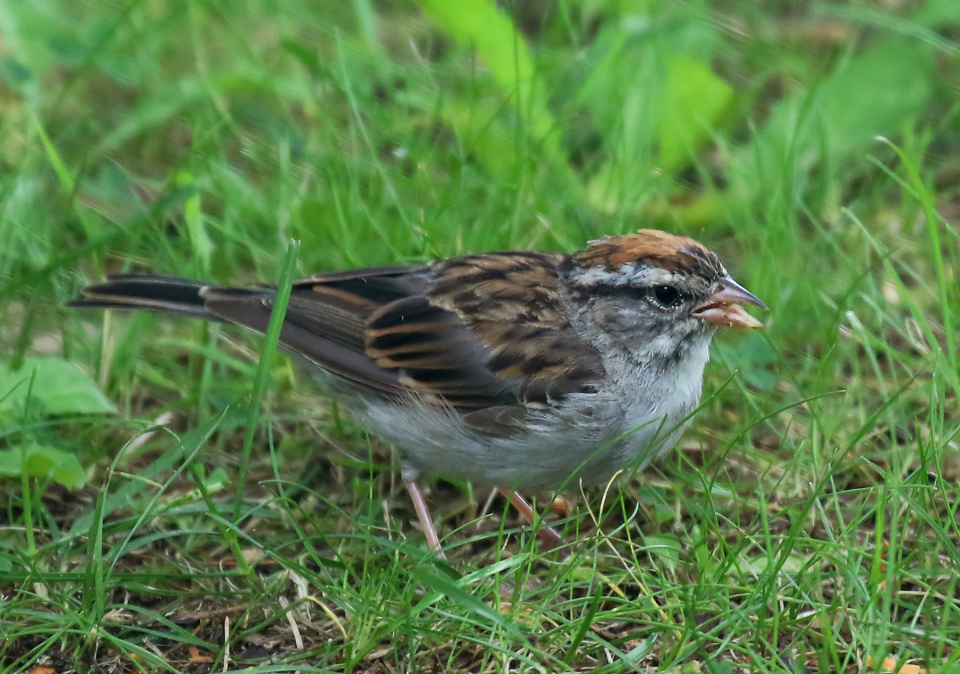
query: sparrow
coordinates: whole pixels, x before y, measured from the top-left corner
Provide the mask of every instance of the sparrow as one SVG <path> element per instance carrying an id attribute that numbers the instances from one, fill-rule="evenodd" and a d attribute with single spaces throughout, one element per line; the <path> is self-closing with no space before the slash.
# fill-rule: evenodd
<path id="1" fill-rule="evenodd" d="M 604 483 L 625 469 L 642 467 L 673 448 L 698 406 L 710 342 L 719 328 L 761 328 L 763 324 L 745 311 L 744 304 L 767 310 L 766 305 L 732 278 L 718 257 L 694 239 L 646 228 L 635 233 L 594 240 L 572 255 L 526 251 L 493 252 L 456 257 L 427 264 L 386 266 L 319 273 L 293 283 L 279 340 L 282 347 L 306 360 L 324 382 L 342 397 L 364 427 L 397 449 L 401 475 L 430 548 L 443 554 L 420 484 L 422 477 L 452 478 L 499 488 L 530 525 L 539 520 L 522 494 Z M 276 287 L 235 288 L 160 276 L 120 275 L 84 289 L 70 307 L 149 310 L 236 324 L 265 333 L 276 298 Z M 554 531 L 542 527 L 538 532 L 546 548 L 561 541 Z"/>

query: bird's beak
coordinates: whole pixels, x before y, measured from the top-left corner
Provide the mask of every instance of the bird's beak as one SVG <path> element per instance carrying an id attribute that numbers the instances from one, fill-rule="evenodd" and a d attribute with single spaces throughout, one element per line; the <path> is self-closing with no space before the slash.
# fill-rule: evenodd
<path id="1" fill-rule="evenodd" d="M 721 280 L 719 289 L 708 297 L 701 305 L 694 310 L 693 314 L 708 324 L 720 327 L 751 329 L 764 327 L 763 323 L 746 312 L 742 305 L 747 304 L 767 310 L 767 305 L 728 276 Z"/>

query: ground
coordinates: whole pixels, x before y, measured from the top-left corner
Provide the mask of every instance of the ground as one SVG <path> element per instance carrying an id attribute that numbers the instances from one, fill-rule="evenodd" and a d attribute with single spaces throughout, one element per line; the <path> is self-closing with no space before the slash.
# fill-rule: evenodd
<path id="1" fill-rule="evenodd" d="M 225 671 L 260 665 L 264 671 L 332 672 L 960 671 L 960 528 L 960 289 L 960 106 L 960 3 L 951 0 L 807 3 L 644 0 L 499 3 L 477 0 L 185 3 L 37 0 L 0 6 L 0 287 L 3 334 L 0 561 L 1 671 L 66 672 Z M 510 248 L 572 252 L 589 239 L 655 226 L 694 237 L 719 253 L 739 281 L 771 305 L 765 332 L 719 339 L 707 369 L 703 405 L 676 453 L 609 488 L 573 494 L 570 515 L 549 515 L 571 543 L 567 555 L 545 552 L 499 498 L 465 484 L 435 483 L 428 496 L 449 560 L 429 554 L 387 446 L 363 433 L 299 364 L 271 352 L 276 343 L 225 327 L 153 316 L 79 312 L 62 306 L 84 285 L 112 272 L 141 271 L 245 284 L 320 271 Z"/>

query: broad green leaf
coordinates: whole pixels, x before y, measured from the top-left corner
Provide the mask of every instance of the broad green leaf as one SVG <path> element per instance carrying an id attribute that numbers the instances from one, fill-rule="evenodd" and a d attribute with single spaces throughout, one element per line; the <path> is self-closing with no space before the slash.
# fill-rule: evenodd
<path id="1" fill-rule="evenodd" d="M 488 68 L 496 82 L 528 125 L 533 139 L 542 145 L 541 150 L 556 169 L 568 170 L 569 166 L 559 142 L 558 127 L 547 105 L 544 89 L 539 79 L 527 44 L 522 34 L 494 3 L 487 0 L 460 0 L 454 3 L 447 0 L 415 0 L 416 4 L 443 30 L 460 42 L 472 47 Z M 491 106 L 487 111 L 479 111 L 482 117 L 492 118 L 499 106 Z"/>
<path id="2" fill-rule="evenodd" d="M 576 103 L 589 111 L 589 123 L 602 141 L 605 160 L 588 181 L 587 195 L 592 207 L 607 213 L 632 212 L 650 205 L 653 199 L 674 194 L 673 174 L 696 157 L 698 151 L 712 138 L 732 99 L 732 88 L 712 72 L 710 64 L 717 40 L 716 29 L 700 19 L 699 9 L 674 4 L 652 10 L 654 15 L 641 20 L 606 24 L 598 33 L 584 60 L 591 65 L 577 92 Z M 716 217 L 712 206 L 683 219 L 697 222 Z M 663 202 L 669 206 L 669 219 L 674 221 L 672 200 Z"/>
<path id="3" fill-rule="evenodd" d="M 732 88 L 712 71 L 708 63 L 685 55 L 679 55 L 672 60 L 668 67 L 668 74 L 663 96 L 663 108 L 659 117 L 658 133 L 660 146 L 659 161 L 662 168 L 673 169 L 694 159 L 696 152 L 709 139 L 730 102 L 733 94 Z"/>
<path id="4" fill-rule="evenodd" d="M 591 205 L 602 212 L 613 213 L 621 209 L 631 210 L 635 204 L 644 202 L 657 192 L 656 185 L 659 181 L 654 172 L 658 116 L 662 107 L 660 102 L 665 85 L 665 78 L 662 55 L 656 47 L 620 27 L 609 27 L 599 35 L 590 55 L 595 64 L 579 90 L 576 102 L 589 110 L 592 123 L 600 132 L 605 147 L 606 161 L 588 181 L 587 197 Z"/>
<path id="5" fill-rule="evenodd" d="M 729 662 L 707 661 L 705 664 L 705 669 L 708 674 L 732 674 L 735 670 L 735 665 Z M 685 671 L 696 671 L 691 668 L 691 670 L 682 670 Z"/>
<path id="6" fill-rule="evenodd" d="M 759 331 L 749 333 L 735 340 L 717 340 L 711 345 L 711 350 L 715 357 L 732 369 L 741 369 L 751 367 L 761 367 L 777 363 L 780 359 L 776 351 Z"/>
<path id="7" fill-rule="evenodd" d="M 11 477 L 18 477 L 25 474 L 31 477 L 44 478 L 50 477 L 57 482 L 71 489 L 78 488 L 85 483 L 84 471 L 78 459 L 71 453 L 45 445 L 29 444 L 29 445 L 0 451 L 0 475 Z"/>
<path id="8" fill-rule="evenodd" d="M 809 558 L 796 554 L 789 554 L 785 558 L 781 556 L 747 557 L 742 557 L 738 562 L 751 572 L 758 575 L 763 573 L 772 566 L 778 568 L 780 574 L 788 576 L 795 576 L 809 569 L 810 563 Z"/>
<path id="9" fill-rule="evenodd" d="M 26 358 L 18 370 L 0 370 L 0 414 L 9 417 L 14 414 L 22 414 L 24 408 L 31 413 L 55 415 L 80 414 L 115 413 L 117 408 L 100 392 L 91 378 L 77 366 L 60 358 Z M 27 400 L 28 392 L 30 396 L 29 405 Z"/>
<path id="10" fill-rule="evenodd" d="M 546 109 L 526 42 L 521 34 L 495 4 L 486 0 L 461 0 L 455 3 L 444 0 L 416 0 L 424 12 L 437 23 L 439 27 L 461 42 L 473 47 L 489 68 L 492 74 L 503 90 L 512 96 L 516 96 L 515 102 L 520 111 L 529 112 L 531 121 L 538 134 L 545 136 L 553 129 L 552 117 Z"/>
<path id="11" fill-rule="evenodd" d="M 737 197 L 748 201 L 766 198 L 788 191 L 794 196 L 805 188 L 805 177 L 814 166 L 826 163 L 838 169 L 844 166 L 842 159 L 859 156 L 864 158 L 879 136 L 896 136 L 917 119 L 924 109 L 932 93 L 935 64 L 931 49 L 924 44 L 890 40 L 843 62 L 814 89 L 794 92 L 776 106 L 767 125 L 756 135 L 751 143 L 735 153 L 728 174 Z"/>
<path id="12" fill-rule="evenodd" d="M 902 130 L 903 125 L 915 120 L 922 112 L 931 94 L 935 63 L 930 50 L 922 44 L 909 44 L 892 41 L 859 56 L 828 78 L 821 88 L 819 95 L 820 118 L 829 141 L 836 150 L 845 153 L 871 145 L 877 135 L 894 135 Z"/>
<path id="13" fill-rule="evenodd" d="M 960 3 L 955 0 L 927 0 L 918 10 L 913 17 L 914 20 L 923 25 L 930 26 L 938 26 L 948 27 L 960 23 Z"/>
<path id="14" fill-rule="evenodd" d="M 644 547 L 650 555 L 656 557 L 667 567 L 672 571 L 679 563 L 680 559 L 681 547 L 679 539 L 674 535 L 668 533 L 663 535 L 652 535 L 644 537 Z"/>
<path id="15" fill-rule="evenodd" d="M 743 375 L 747 383 L 751 386 L 763 392 L 771 392 L 777 384 L 777 378 L 770 372 L 760 368 L 747 368 L 743 370 Z"/>
<path id="16" fill-rule="evenodd" d="M 865 151 L 878 135 L 895 135 L 922 112 L 931 94 L 934 63 L 930 50 L 922 45 L 891 41 L 850 59 L 824 80 L 819 87 L 809 92 L 800 92 L 789 97 L 776 106 L 770 122 L 762 134 L 788 140 L 792 144 L 794 153 L 806 169 L 818 157 L 821 147 L 833 155 L 847 155 L 856 151 Z"/>

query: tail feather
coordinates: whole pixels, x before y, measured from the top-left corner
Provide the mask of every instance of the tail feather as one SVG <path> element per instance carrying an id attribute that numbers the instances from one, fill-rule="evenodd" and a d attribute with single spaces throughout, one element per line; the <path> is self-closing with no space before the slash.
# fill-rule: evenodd
<path id="1" fill-rule="evenodd" d="M 112 309 L 147 310 L 210 319 L 215 318 L 206 308 L 202 292 L 209 285 L 202 282 L 157 276 L 137 275 L 119 275 L 109 277 L 107 282 L 83 288 L 81 297 L 66 303 L 70 307 Z"/>

